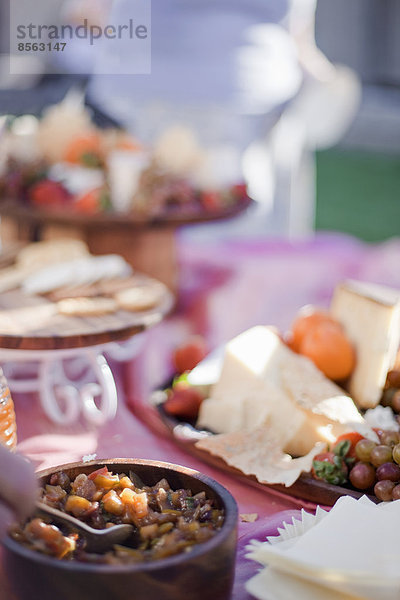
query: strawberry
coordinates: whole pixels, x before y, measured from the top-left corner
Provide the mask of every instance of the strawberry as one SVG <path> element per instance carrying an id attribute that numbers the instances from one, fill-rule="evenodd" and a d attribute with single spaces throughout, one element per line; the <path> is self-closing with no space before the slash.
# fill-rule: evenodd
<path id="1" fill-rule="evenodd" d="M 164 409 L 168 414 L 188 419 L 195 419 L 198 414 L 200 406 L 203 400 L 203 397 L 196 389 L 182 386 L 178 386 L 171 390 L 167 399 L 164 405 Z"/>
<path id="2" fill-rule="evenodd" d="M 314 478 L 326 481 L 328 483 L 335 485 L 341 485 L 347 482 L 348 468 L 343 458 L 333 452 L 328 451 L 318 454 L 313 461 L 312 474 Z"/>
<path id="3" fill-rule="evenodd" d="M 206 211 L 213 212 L 219 210 L 221 207 L 221 203 L 220 198 L 218 193 L 214 191 L 203 191 L 200 198 L 202 206 Z"/>
<path id="4" fill-rule="evenodd" d="M 172 360 L 175 368 L 178 373 L 183 373 L 192 370 L 206 355 L 207 352 L 205 340 L 200 336 L 195 336 L 186 343 L 176 349 L 173 354 Z"/>
<path id="5" fill-rule="evenodd" d="M 61 183 L 47 179 L 43 179 L 31 187 L 28 193 L 29 198 L 33 205 L 37 207 L 59 206 L 65 204 L 70 198 L 69 192 L 65 189 Z"/>

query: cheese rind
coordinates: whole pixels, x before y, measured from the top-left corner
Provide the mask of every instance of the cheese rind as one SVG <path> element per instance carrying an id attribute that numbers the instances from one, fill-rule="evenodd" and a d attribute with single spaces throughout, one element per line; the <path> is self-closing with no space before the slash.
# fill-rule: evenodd
<path id="1" fill-rule="evenodd" d="M 208 428 L 217 433 L 225 433 L 239 431 L 249 431 L 266 426 L 277 436 L 284 451 L 296 456 L 303 456 L 319 441 L 332 441 L 339 435 L 349 429 L 348 422 L 359 422 L 363 420 L 352 401 L 342 389 L 327 379 L 310 360 L 291 351 L 271 328 L 260 326 L 246 331 L 227 344 L 220 379 L 212 389 L 210 397 L 202 403 L 197 426 Z"/>
<path id="2" fill-rule="evenodd" d="M 358 406 L 365 409 L 377 406 L 380 401 L 386 380 L 387 374 L 395 360 L 400 341 L 400 292 L 386 287 L 354 281 L 348 281 L 336 287 L 331 304 L 331 313 L 342 325 L 348 337 L 355 347 L 357 358 L 356 366 L 350 379 L 348 387 L 351 395 Z"/>

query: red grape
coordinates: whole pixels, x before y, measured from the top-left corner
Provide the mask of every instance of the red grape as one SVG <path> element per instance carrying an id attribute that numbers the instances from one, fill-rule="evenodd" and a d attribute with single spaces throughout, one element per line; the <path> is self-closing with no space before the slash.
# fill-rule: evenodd
<path id="1" fill-rule="evenodd" d="M 392 498 L 393 500 L 397 500 L 400 499 L 400 484 L 394 487 L 392 493 Z"/>
<path id="2" fill-rule="evenodd" d="M 394 482 L 387 480 L 381 480 L 376 483 L 374 487 L 374 492 L 377 498 L 383 501 L 392 501 L 392 493 L 395 486 Z"/>
<path id="3" fill-rule="evenodd" d="M 350 481 L 355 488 L 360 489 L 366 489 L 373 486 L 375 482 L 375 470 L 373 466 L 367 463 L 359 462 L 351 469 L 349 477 Z"/>
<path id="4" fill-rule="evenodd" d="M 392 462 L 388 462 L 383 464 L 378 467 L 376 472 L 376 476 L 378 480 L 389 480 L 396 483 L 400 481 L 400 467 L 396 464 Z"/>

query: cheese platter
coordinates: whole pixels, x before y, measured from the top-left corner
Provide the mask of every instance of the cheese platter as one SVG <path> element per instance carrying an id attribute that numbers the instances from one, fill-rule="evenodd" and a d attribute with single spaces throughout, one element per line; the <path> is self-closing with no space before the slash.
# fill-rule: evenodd
<path id="1" fill-rule="evenodd" d="M 61 239 L 32 243 L 19 248 L 11 265 L 0 270 L 0 349 L 33 351 L 52 350 L 64 350 L 99 345 L 126 340 L 160 321 L 174 306 L 174 297 L 166 286 L 152 278 L 132 270 L 126 261 L 118 255 L 93 256 L 83 241 L 71 239 Z"/>
<path id="2" fill-rule="evenodd" d="M 366 494 L 374 502 L 378 502 L 376 496 L 359 491 L 349 486 L 339 486 L 315 479 L 310 473 L 301 473 L 297 480 L 289 487 L 282 484 L 276 484 L 260 483 L 254 475 L 246 475 L 240 470 L 226 463 L 223 459 L 213 455 L 197 446 L 196 442 L 211 434 L 211 432 L 196 429 L 193 424 L 182 420 L 168 414 L 164 407 L 164 402 L 160 402 L 160 395 L 155 402 L 158 416 L 175 443 L 191 454 L 199 458 L 206 463 L 222 471 L 227 473 L 251 486 L 267 492 L 281 494 L 324 506 L 333 506 L 341 496 L 348 495 L 357 499 Z"/>
<path id="3" fill-rule="evenodd" d="M 207 462 L 232 473 L 254 485 L 325 505 L 332 505 L 342 494 L 357 497 L 366 494 L 376 502 L 400 498 L 400 430 L 398 416 L 400 405 L 400 363 L 398 354 L 400 327 L 400 294 L 395 290 L 352 281 L 339 284 L 335 291 L 330 310 L 324 311 L 309 307 L 298 314 L 289 333 L 284 335 L 272 327 L 256 326 L 236 337 L 216 352 L 174 379 L 165 389 L 154 394 L 153 401 L 160 418 L 175 441 Z M 364 351 L 366 325 L 371 318 L 375 334 L 370 353 Z"/>

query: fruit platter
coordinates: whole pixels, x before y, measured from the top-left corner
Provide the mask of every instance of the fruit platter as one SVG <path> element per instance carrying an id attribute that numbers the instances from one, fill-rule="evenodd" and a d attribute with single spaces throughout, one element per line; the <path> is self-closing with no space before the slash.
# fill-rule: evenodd
<path id="1" fill-rule="evenodd" d="M 176 375 L 166 388 L 153 394 L 152 400 L 161 419 L 176 442 L 214 466 L 232 472 L 253 485 L 330 506 L 342 495 L 357 497 L 367 495 L 375 502 L 400 499 L 400 353 L 400 292 L 383 286 L 355 281 L 346 281 L 336 285 L 328 311 L 307 305 L 294 316 L 290 330 L 284 333 L 271 326 L 256 326 L 242 333 L 222 347 L 208 354 L 203 340 L 195 339 L 175 351 L 173 358 Z"/>
<path id="2" fill-rule="evenodd" d="M 191 129 L 179 124 L 164 129 L 151 144 L 142 142 L 124 130 L 114 128 L 102 129 L 96 126 L 88 109 L 67 97 L 63 102 L 47 108 L 39 119 L 31 115 L 4 117 L 0 134 L 1 159 L 0 168 L 0 196 L 2 213 L 33 219 L 45 216 L 53 221 L 83 222 L 89 218 L 101 222 L 111 219 L 141 224 L 156 221 L 178 222 L 216 219 L 236 214 L 250 203 L 245 185 L 241 179 L 240 161 L 231 151 L 203 146 Z"/>

